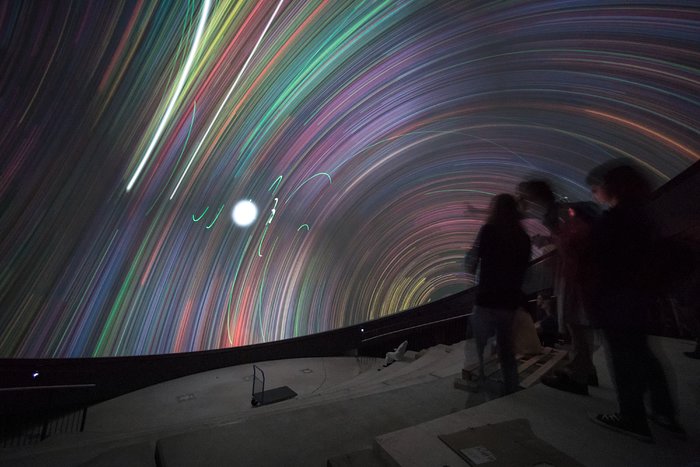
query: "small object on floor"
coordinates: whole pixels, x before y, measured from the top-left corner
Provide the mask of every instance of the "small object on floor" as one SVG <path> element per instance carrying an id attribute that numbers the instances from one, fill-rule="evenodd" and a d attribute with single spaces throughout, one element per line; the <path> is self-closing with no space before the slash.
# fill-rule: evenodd
<path id="1" fill-rule="evenodd" d="M 386 367 L 390 365 L 396 361 L 400 361 L 404 356 L 406 352 L 408 343 L 407 341 L 403 341 L 397 348 L 395 348 L 393 352 L 387 352 L 385 356 L 385 361 L 383 366 Z"/>
<path id="2" fill-rule="evenodd" d="M 684 440 L 688 438 L 684 428 L 675 418 L 653 413 L 648 415 L 648 419 L 653 422 L 653 423 L 670 432 L 675 438 Z"/>
<path id="3" fill-rule="evenodd" d="M 585 384 L 574 381 L 567 375 L 563 373 L 555 373 L 555 374 L 546 376 L 541 379 L 541 382 L 545 385 L 552 388 L 580 395 L 589 395 L 588 386 Z"/>
<path id="4" fill-rule="evenodd" d="M 636 426 L 622 419 L 619 414 L 615 413 L 610 414 L 589 414 L 592 421 L 597 424 L 647 443 L 654 443 L 649 427 L 645 424 Z"/>
<path id="5" fill-rule="evenodd" d="M 695 359 L 700 359 L 700 352 L 699 350 L 695 350 L 695 351 L 688 352 L 684 352 L 684 355 L 690 358 Z"/>

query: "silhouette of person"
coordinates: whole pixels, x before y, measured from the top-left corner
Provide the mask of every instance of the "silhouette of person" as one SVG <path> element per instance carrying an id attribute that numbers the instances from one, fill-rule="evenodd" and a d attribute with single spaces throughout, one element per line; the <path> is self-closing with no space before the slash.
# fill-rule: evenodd
<path id="1" fill-rule="evenodd" d="M 592 360 L 593 346 L 593 335 L 584 305 L 583 292 L 586 288 L 585 283 L 591 275 L 590 247 L 592 226 L 598 214 L 598 209 L 591 203 L 571 203 L 565 207 L 557 237 L 558 260 L 555 284 L 560 331 L 569 335 L 571 339 L 571 347 L 569 353 L 569 362 L 566 367 L 542 378 L 542 383 L 553 388 L 578 394 L 588 395 L 588 385 L 597 386 L 598 382 L 596 370 Z"/>
<path id="2" fill-rule="evenodd" d="M 654 294 L 648 283 L 649 274 L 647 260 L 653 250 L 656 229 L 643 208 L 651 192 L 650 185 L 639 169 L 629 164 L 616 164 L 604 168 L 601 185 L 591 188 L 596 199 L 609 207 L 595 224 L 592 230 L 591 256 L 593 267 L 592 281 L 587 284 L 586 308 L 595 326 L 603 329 L 609 361 L 616 386 L 619 413 L 597 415 L 591 418 L 596 423 L 644 441 L 652 441 L 644 403 L 644 393 L 650 391 L 652 412 L 648 418 L 678 435 L 684 435 L 684 430 L 678 422 L 666 376 L 660 363 L 649 347 L 647 340 L 647 317 L 653 306 Z"/>
<path id="3" fill-rule="evenodd" d="M 526 227 L 531 236 L 533 244 L 533 256 L 538 256 L 552 247 L 557 247 L 557 260 L 554 277 L 554 293 L 556 299 L 558 331 L 562 334 L 567 334 L 571 337 L 570 363 L 562 370 L 558 370 L 542 379 L 543 383 L 554 388 L 579 394 L 588 394 L 588 384 L 597 385 L 597 376 L 592 360 L 593 339 L 583 308 L 579 284 L 581 277 L 585 276 L 585 250 L 591 223 L 597 211 L 590 203 L 569 203 L 565 205 L 558 203 L 549 183 L 543 180 L 534 179 L 521 182 L 518 186 L 518 191 L 521 208 L 530 216 L 538 220 L 549 233 L 548 235 L 536 234 L 530 222 Z"/>
<path id="4" fill-rule="evenodd" d="M 479 232 L 473 247 L 467 257 L 467 271 L 475 275 L 478 269 L 478 286 L 472 318 L 472 325 L 479 359 L 481 382 L 485 380 L 483 352 L 489 337 L 495 330 L 499 357 L 504 381 L 504 390 L 507 395 L 518 389 L 518 373 L 513 347 L 513 322 L 515 311 L 521 301 L 522 295 L 521 289 L 530 256 L 530 239 L 520 224 L 520 215 L 515 198 L 508 194 L 499 194 L 492 199 L 488 219 Z"/>

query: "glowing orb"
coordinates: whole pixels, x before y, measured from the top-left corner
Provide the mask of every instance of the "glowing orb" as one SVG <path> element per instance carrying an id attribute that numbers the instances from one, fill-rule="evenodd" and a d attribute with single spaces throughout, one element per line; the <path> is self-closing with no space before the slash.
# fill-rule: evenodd
<path id="1" fill-rule="evenodd" d="M 248 226 L 256 220 L 258 212 L 256 205 L 250 200 L 240 200 L 234 207 L 232 211 L 232 217 L 235 224 L 242 227 Z"/>

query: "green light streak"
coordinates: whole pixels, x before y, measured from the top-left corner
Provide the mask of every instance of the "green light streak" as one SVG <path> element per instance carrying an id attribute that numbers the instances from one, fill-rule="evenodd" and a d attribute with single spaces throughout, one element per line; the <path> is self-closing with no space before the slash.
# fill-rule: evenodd
<path id="1" fill-rule="evenodd" d="M 275 188 L 279 187 L 283 177 L 282 175 L 281 175 L 277 177 L 277 178 L 270 187 L 268 191 L 273 191 L 273 188 Z"/>
<path id="2" fill-rule="evenodd" d="M 207 205 L 207 207 L 201 215 L 197 218 L 196 219 L 194 214 L 193 213 L 192 218 L 194 222 L 198 222 L 205 214 L 208 210 L 209 208 Z"/>
<path id="3" fill-rule="evenodd" d="M 297 231 L 299 231 L 303 228 L 306 228 L 307 232 L 308 230 L 309 232 L 310 228 L 308 224 L 302 224 L 298 229 Z"/>
<path id="4" fill-rule="evenodd" d="M 211 228 L 217 220 L 224 207 L 224 204 L 222 204 L 222 205 L 217 213 L 217 214 L 214 220 L 207 226 L 206 225 L 206 229 L 211 229 Z"/>

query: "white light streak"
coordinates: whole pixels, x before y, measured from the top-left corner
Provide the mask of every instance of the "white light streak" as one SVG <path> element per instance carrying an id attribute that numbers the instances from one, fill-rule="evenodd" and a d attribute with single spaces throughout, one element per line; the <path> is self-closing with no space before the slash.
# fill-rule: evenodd
<path id="1" fill-rule="evenodd" d="M 270 26 L 277 14 L 284 0 L 280 0 L 277 6 L 250 54 L 248 58 L 239 72 L 234 82 L 230 88 L 210 124 L 191 157 L 169 199 L 172 200 L 180 186 L 183 180 L 190 168 L 201 147 L 219 116 L 238 83 L 241 77 L 248 65 Z"/>
<path id="2" fill-rule="evenodd" d="M 209 13 L 211 6 L 211 0 L 205 0 L 205 1 L 193 44 L 184 67 L 180 75 L 176 88 L 163 117 L 151 142 L 136 170 L 126 188 L 126 192 L 130 191 L 144 168 L 165 128 L 166 125 L 174 109 L 175 104 L 184 86 L 187 77 L 192 67 L 199 45 Z"/>

